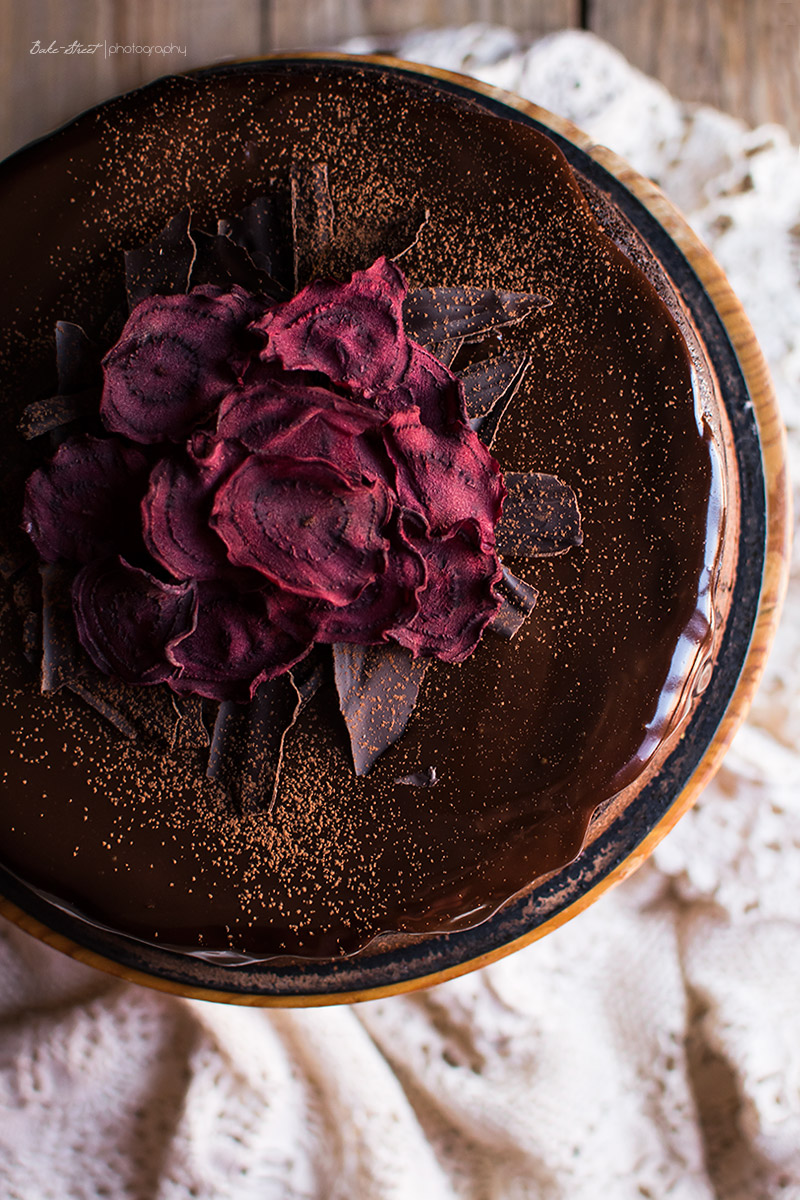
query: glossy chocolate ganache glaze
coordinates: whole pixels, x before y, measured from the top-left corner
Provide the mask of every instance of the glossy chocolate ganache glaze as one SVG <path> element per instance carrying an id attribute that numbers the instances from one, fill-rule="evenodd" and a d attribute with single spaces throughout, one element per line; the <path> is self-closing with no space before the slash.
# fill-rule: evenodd
<path id="1" fill-rule="evenodd" d="M 553 140 L 405 77 L 317 64 L 169 79 L 105 107 L 14 159 L 2 180 L 3 212 L 14 231 L 16 290 L 4 297 L 3 423 L 6 600 L 3 612 L 1 855 L 3 867 L 57 905 L 131 937 L 195 953 L 324 957 L 353 953 L 379 934 L 454 930 L 478 923 L 514 894 L 576 856 L 597 807 L 649 778 L 675 740 L 711 670 L 724 618 L 732 552 L 724 534 L 733 503 L 721 483 L 725 447 L 712 379 L 669 283 L 623 221 L 568 165 Z M 252 325 L 273 305 L 259 345 L 278 345 L 276 306 L 319 274 L 345 288 L 351 279 L 406 280 L 408 336 L 425 345 L 425 317 L 465 288 L 467 320 L 481 297 L 502 296 L 506 315 L 428 342 L 445 374 L 469 386 L 489 358 L 515 367 L 488 402 L 506 398 L 481 444 L 479 509 L 501 472 L 511 494 L 528 480 L 553 480 L 566 525 L 549 554 L 530 554 L 536 506 L 517 505 L 502 537 L 502 565 L 479 512 L 456 514 L 485 563 L 480 621 L 450 620 L 435 655 L 413 612 L 401 631 L 382 615 L 375 642 L 388 637 L 412 661 L 425 656 L 407 723 L 361 763 L 341 657 L 331 652 L 345 596 L 356 597 L 352 562 L 328 581 L 326 627 L 307 670 L 308 613 L 279 609 L 280 642 L 266 674 L 292 670 L 297 704 L 280 719 L 280 776 L 257 769 L 275 730 L 251 713 L 250 697 L 196 665 L 205 652 L 182 653 L 180 670 L 202 684 L 177 688 L 174 671 L 131 681 L 119 654 L 96 650 L 108 606 L 96 574 L 82 575 L 79 640 L 109 681 L 105 701 L 67 674 L 51 637 L 70 594 L 55 587 L 64 568 L 57 526 L 23 500 L 27 482 L 63 454 L 65 406 L 45 399 L 66 391 L 67 435 L 96 450 L 110 432 L 91 400 L 98 380 L 62 327 L 57 378 L 52 331 L 57 320 L 80 326 L 99 355 L 114 347 L 142 295 L 206 286 L 224 270 Z M 239 458 L 214 503 L 215 518 L 240 573 L 255 569 L 245 550 L 239 486 L 258 468 Z M 170 475 L 152 444 L 186 432 L 132 433 L 127 396 L 121 403 L 123 462 L 100 471 Z M 288 196 L 290 265 L 260 263 L 251 217 Z M 175 286 L 175 262 L 156 287 L 151 259 L 128 255 L 127 297 L 124 252 L 151 243 L 173 216 L 172 235 L 155 245 L 178 261 L 193 236 L 183 287 Z M 501 566 L 515 583 L 526 617 L 510 638 L 496 635 Z M 403 535 L 407 573 L 421 560 L 440 481 L 433 477 L 424 521 Z M 191 567 L 179 583 L 168 565 L 157 586 L 177 595 L 168 621 L 187 621 Z M 193 455 L 210 463 L 209 409 L 194 414 Z M 452 466 L 462 475 L 482 418 L 473 410 Z M 293 574 L 290 591 L 314 596 L 315 630 L 321 628 L 316 584 Z M 170 524 L 150 482 L 148 529 Z M 222 263 L 215 230 L 248 253 Z M 265 304 L 251 299 L 262 294 L 265 268 L 281 289 Z M 332 384 L 340 410 L 351 378 Z M 254 564 L 274 585 L 272 558 Z M 297 362 L 320 383 L 320 363 Z M 405 575 L 405 598 L 421 584 Z"/>

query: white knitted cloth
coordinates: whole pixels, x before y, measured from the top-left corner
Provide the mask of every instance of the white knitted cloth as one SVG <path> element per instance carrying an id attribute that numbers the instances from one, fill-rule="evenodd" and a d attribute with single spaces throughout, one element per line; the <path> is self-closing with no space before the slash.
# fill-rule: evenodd
<path id="1" fill-rule="evenodd" d="M 175 999 L 120 982 L 65 959 L 7 924 L 0 924 L 0 1194 L 3 1200 L 189 1200 L 404 1200 L 666 1200 L 799 1200 L 800 1191 L 800 577 L 796 569 L 778 645 L 753 711 L 714 784 L 639 874 L 545 940 L 483 971 L 423 993 L 357 1007 L 271 1013 Z M 506 30 L 476 27 L 406 39 L 400 55 L 483 77 L 563 114 L 657 180 L 716 253 L 748 311 L 770 361 L 790 431 L 791 457 L 800 457 L 800 158 L 780 127 L 751 130 L 709 108 L 687 108 L 590 35 L 566 32 L 524 49 Z"/>

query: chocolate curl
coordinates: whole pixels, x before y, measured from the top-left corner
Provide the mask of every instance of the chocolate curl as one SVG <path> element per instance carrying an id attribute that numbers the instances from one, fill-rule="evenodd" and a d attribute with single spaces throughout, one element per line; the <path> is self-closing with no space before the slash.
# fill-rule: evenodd
<path id="1" fill-rule="evenodd" d="M 130 312 L 144 299 L 155 294 L 168 295 L 187 292 L 196 250 L 195 244 L 190 233 L 191 209 L 187 206 L 172 218 L 161 232 L 151 242 L 124 253 L 126 285 Z"/>
<path id="2" fill-rule="evenodd" d="M 496 530 L 497 551 L 502 556 L 526 558 L 559 555 L 574 547 L 582 545 L 581 519 L 575 494 L 571 487 L 552 475 L 531 472 L 527 474 L 506 473 L 504 477 L 508 493 L 504 505 L 502 518 Z"/>
<path id="3" fill-rule="evenodd" d="M 419 690 L 430 660 L 413 657 L 410 651 L 398 646 L 362 646 L 338 642 L 333 647 L 335 680 L 342 711 L 350 739 L 354 768 L 357 775 L 365 775 L 387 748 L 402 735 L 417 702 Z"/>
<path id="4" fill-rule="evenodd" d="M 487 416 L 512 383 L 528 356 L 520 354 L 489 358 L 470 366 L 457 374 L 462 385 L 468 417 L 471 422 Z"/>
<path id="5" fill-rule="evenodd" d="M 219 220 L 218 233 L 226 236 L 245 250 L 256 267 L 267 275 L 271 281 L 287 298 L 293 293 L 294 277 L 294 259 L 291 202 L 288 189 L 280 185 L 276 179 L 270 179 L 269 193 L 258 198 L 233 218 Z"/>
<path id="6" fill-rule="evenodd" d="M 259 269 L 252 260 L 246 249 L 223 234 L 210 234 L 194 229 L 191 235 L 196 247 L 196 253 L 191 270 L 190 287 L 209 284 L 229 290 L 235 283 L 252 293 L 260 293 L 276 300 L 284 298 L 286 294 L 283 288 L 265 272 Z"/>
<path id="7" fill-rule="evenodd" d="M 528 369 L 529 359 L 525 355 L 506 388 L 498 396 L 487 412 L 470 420 L 470 426 L 477 434 L 480 439 L 489 449 L 493 447 L 500 424 L 517 392 Z"/>
<path id="8" fill-rule="evenodd" d="M 328 184 L 328 169 L 326 161 L 307 165 L 293 165 L 290 176 L 292 221 L 294 252 L 294 280 L 296 292 L 324 272 L 324 264 L 333 240 L 334 212 Z"/>
<path id="9" fill-rule="evenodd" d="M 417 288 L 409 291 L 404 302 L 403 313 L 406 332 L 416 340 L 426 345 L 434 345 L 456 338 L 473 337 L 485 334 L 496 328 L 515 323 L 552 303 L 540 295 L 499 291 L 468 286 L 451 287 Z"/>
<path id="10" fill-rule="evenodd" d="M 58 429 L 97 412 L 100 395 L 100 388 L 66 396 L 58 395 L 28 405 L 23 412 L 17 427 L 21 436 L 27 440 L 38 437 L 53 430 Z"/>
<path id="11" fill-rule="evenodd" d="M 538 591 L 524 581 L 514 576 L 504 565 L 502 571 L 502 579 L 495 586 L 495 590 L 502 598 L 501 606 L 488 627 L 489 630 L 507 639 L 511 639 L 519 630 L 527 617 L 534 607 L 538 598 Z"/>
<path id="12" fill-rule="evenodd" d="M 266 809 L 270 815 L 276 801 L 286 737 L 304 708 L 321 685 L 323 673 L 318 661 L 262 683 L 249 704 L 244 705 L 229 701 L 219 705 L 208 758 L 207 777 L 218 781 L 239 810 Z"/>
<path id="13" fill-rule="evenodd" d="M 396 786 L 421 787 L 433 787 L 438 781 L 438 776 L 436 768 L 433 765 L 408 774 L 399 778 L 394 781 Z"/>
<path id="14" fill-rule="evenodd" d="M 88 389 L 102 385 L 101 352 L 79 325 L 66 321 L 57 321 L 55 330 L 56 356 L 59 394 L 63 396 L 80 393 Z"/>
<path id="15" fill-rule="evenodd" d="M 57 563 L 40 567 L 42 582 L 42 652 L 41 691 L 50 694 L 65 688 L 78 696 L 125 737 L 135 742 L 143 750 L 160 754 L 172 749 L 182 721 L 182 711 L 166 689 L 140 689 L 129 687 L 96 671 L 89 661 L 78 640 L 72 609 L 70 592 L 73 572 Z"/>
<path id="16" fill-rule="evenodd" d="M 55 330 L 58 392 L 55 396 L 35 402 L 26 407 L 18 424 L 18 430 L 24 438 L 31 439 L 97 412 L 102 384 L 101 352 L 80 326 L 66 321 L 57 321 Z"/>

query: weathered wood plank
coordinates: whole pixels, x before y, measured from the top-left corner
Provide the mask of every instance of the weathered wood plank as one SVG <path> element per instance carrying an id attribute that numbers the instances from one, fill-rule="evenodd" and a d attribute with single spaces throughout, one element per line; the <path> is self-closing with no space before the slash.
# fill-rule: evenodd
<path id="1" fill-rule="evenodd" d="M 261 53 L 264 0 L 234 0 L 228 5 L 215 0 L 138 0 L 134 5 L 111 0 L 25 0 L 0 0 L 0 156 L 5 154 L 103 100 L 166 74 L 229 58 Z M 93 53 L 66 53 L 73 42 L 98 47 Z M 55 53 L 30 53 L 37 40 L 43 50 L 54 44 Z M 157 51 L 172 46 L 177 48 L 164 54 Z M 136 51 L 135 47 L 150 48 L 150 52 Z"/>
<path id="2" fill-rule="evenodd" d="M 453 27 L 477 21 L 506 25 L 526 37 L 536 37 L 555 30 L 580 25 L 580 0 L 270 0 L 268 40 L 272 49 L 283 50 L 326 46 L 350 37 L 363 35 L 379 37 L 383 42 L 415 29 Z"/>
<path id="3" fill-rule="evenodd" d="M 800 135 L 800 4 L 795 0 L 681 0 L 589 0 L 588 19 L 590 29 L 616 46 L 633 64 L 662 81 L 678 98 L 715 105 L 753 124 L 771 120 L 787 125 L 795 136 Z"/>

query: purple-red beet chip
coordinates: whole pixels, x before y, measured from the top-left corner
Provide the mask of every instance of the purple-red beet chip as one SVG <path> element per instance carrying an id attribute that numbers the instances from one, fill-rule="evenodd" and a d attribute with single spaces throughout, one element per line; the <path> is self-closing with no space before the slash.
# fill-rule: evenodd
<path id="1" fill-rule="evenodd" d="M 118 438 L 72 437 L 62 443 L 49 463 L 33 472 L 27 481 L 23 510 L 23 525 L 44 562 L 54 562 L 60 559 L 83 563 L 121 551 L 125 552 L 141 541 L 138 526 L 138 506 L 147 481 L 147 462 L 139 450 Z"/>
<path id="2" fill-rule="evenodd" d="M 146 571 L 132 566 L 119 556 L 96 561 L 84 567 L 75 578 L 72 590 L 74 612 L 80 641 L 100 670 L 129 682 L 152 684 L 167 681 L 175 674 L 175 666 L 168 658 L 168 650 L 193 629 L 196 615 L 196 586 L 189 582 L 174 585 L 164 584 Z"/>
<path id="3" fill-rule="evenodd" d="M 484 550 L 481 544 L 481 532 L 477 521 L 470 519 L 451 529 L 444 537 L 417 540 L 417 545 L 427 567 L 427 584 L 420 596 L 420 610 L 406 625 L 393 631 L 392 637 L 415 654 L 434 655 L 447 662 L 460 662 L 473 652 L 484 630 L 501 605 L 494 589 L 502 577 L 502 568 L 495 554 Z"/>
<path id="4" fill-rule="evenodd" d="M 181 693 L 198 694 L 211 699 L 249 701 L 261 682 L 285 672 L 309 651 L 310 643 L 300 643 L 270 621 L 265 597 L 261 592 L 242 595 L 219 584 L 201 583 L 197 587 L 198 599 L 195 629 L 169 649 L 170 658 L 179 669 L 179 674 L 168 682 L 174 691 Z"/>
<path id="5" fill-rule="evenodd" d="M 355 483 L 334 466 L 314 459 L 258 458 L 252 455 L 218 490 L 211 519 L 233 562 L 261 572 L 270 582 L 292 593 L 339 606 L 351 603 L 386 568 L 387 539 L 382 535 L 392 507 L 388 488 L 378 480 Z"/>
<path id="6" fill-rule="evenodd" d="M 154 296 L 144 300 L 133 310 L 120 339 L 103 360 L 104 383 L 100 414 L 107 428 L 140 443 L 151 444 L 167 440 L 180 441 L 212 414 L 243 373 L 250 359 L 246 327 L 263 309 L 263 304 L 236 285 L 229 293 L 211 285 L 200 287 L 185 295 Z"/>
<path id="7" fill-rule="evenodd" d="M 403 329 L 402 304 L 407 291 L 404 276 L 397 266 L 384 258 L 380 258 L 366 270 L 355 272 L 346 285 L 322 280 L 313 282 L 290 301 L 273 307 L 253 326 L 268 338 L 261 357 L 266 361 L 277 359 L 286 370 L 305 370 L 321 372 L 335 385 L 342 385 L 369 399 L 400 382 L 410 362 L 410 344 Z"/>
<path id="8" fill-rule="evenodd" d="M 166 683 L 177 692 L 222 701 L 249 701 L 261 683 L 287 671 L 317 644 L 376 646 L 401 657 L 434 656 L 452 663 L 468 657 L 501 605 L 495 534 L 506 492 L 498 464 L 468 423 L 462 382 L 428 350 L 408 338 L 403 322 L 406 281 L 398 266 L 383 257 L 342 284 L 318 279 L 286 302 L 272 303 L 240 288 L 199 287 L 186 294 L 150 296 L 135 307 L 119 340 L 105 357 L 100 419 L 116 436 L 71 438 L 28 480 L 23 521 L 43 561 L 65 559 L 84 565 L 72 587 L 78 638 L 99 669 L 131 683 Z"/>

